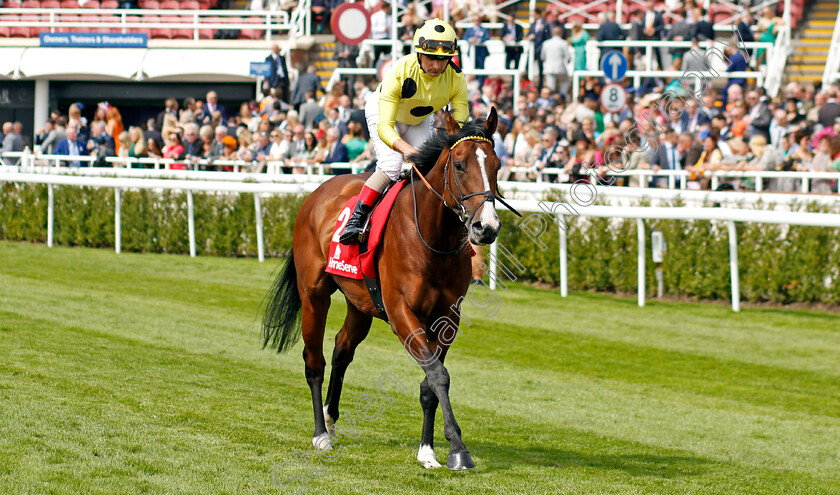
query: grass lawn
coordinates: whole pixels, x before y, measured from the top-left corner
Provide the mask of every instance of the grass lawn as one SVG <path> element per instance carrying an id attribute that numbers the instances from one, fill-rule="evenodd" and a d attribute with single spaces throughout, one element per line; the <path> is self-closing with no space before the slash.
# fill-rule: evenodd
<path id="1" fill-rule="evenodd" d="M 300 476 L 310 494 L 494 493 L 839 494 L 840 486 L 840 316 L 782 309 L 746 309 L 737 315 L 724 305 L 656 303 L 638 309 L 635 300 L 592 294 L 574 294 L 564 300 L 555 292 L 516 285 L 499 294 L 501 307 L 496 317 L 465 304 L 468 319 L 447 360 L 454 411 L 478 468 L 468 472 L 423 469 L 415 462 L 422 416 L 417 398 L 422 371 L 408 360 L 387 325 L 377 321 L 346 374 L 340 426 L 350 428 L 346 414 L 361 395 L 376 393 L 374 385 L 382 373 L 391 373 L 409 389 L 389 388 L 393 400 L 373 422 L 355 417 L 356 436 L 338 434 L 342 449 L 336 460 L 326 463 L 311 453 L 312 413 L 300 349 L 281 355 L 261 348 L 255 318 L 259 302 L 269 286 L 278 261 L 130 254 L 116 255 L 113 251 L 0 243 L 0 493 L 293 493 L 302 483 L 280 489 L 271 480 L 276 467 L 289 463 L 283 472 Z M 327 356 L 343 319 L 343 299 L 336 295 L 328 323 Z M 448 448 L 438 414 L 436 455 L 445 464 Z M 307 454 L 309 468 L 294 461 Z"/>

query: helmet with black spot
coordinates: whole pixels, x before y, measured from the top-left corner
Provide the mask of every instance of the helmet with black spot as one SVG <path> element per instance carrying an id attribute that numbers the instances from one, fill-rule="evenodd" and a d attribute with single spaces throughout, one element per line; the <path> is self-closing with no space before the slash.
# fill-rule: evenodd
<path id="1" fill-rule="evenodd" d="M 436 18 L 427 20 L 424 24 L 415 31 L 413 42 L 416 52 L 433 56 L 442 56 L 451 57 L 457 55 L 457 36 L 451 25 Z"/>

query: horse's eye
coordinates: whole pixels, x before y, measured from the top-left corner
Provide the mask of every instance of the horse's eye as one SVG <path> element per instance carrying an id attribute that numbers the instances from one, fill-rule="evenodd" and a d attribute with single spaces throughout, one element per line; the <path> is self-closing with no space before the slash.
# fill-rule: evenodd
<path id="1" fill-rule="evenodd" d="M 457 171 L 463 172 L 465 168 L 465 167 L 464 163 L 460 161 L 457 161 L 453 163 Z"/>

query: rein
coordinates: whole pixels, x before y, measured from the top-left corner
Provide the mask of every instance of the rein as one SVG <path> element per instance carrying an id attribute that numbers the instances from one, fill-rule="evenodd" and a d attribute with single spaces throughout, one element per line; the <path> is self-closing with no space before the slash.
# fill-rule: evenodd
<path id="1" fill-rule="evenodd" d="M 489 201 L 493 204 L 496 199 L 520 218 L 521 214 L 504 201 L 502 197 L 489 190 L 464 195 L 461 189 L 456 175 L 452 172 L 452 181 L 458 193 L 458 198 L 455 205 L 450 205 L 443 196 L 432 187 L 419 170 L 413 162 L 412 167 L 427 188 L 449 209 L 456 213 L 462 221 L 462 226 L 465 230 L 483 204 Z M 456 197 L 449 185 L 449 168 L 452 162 L 452 151 L 461 143 L 467 141 L 482 141 L 492 144 L 492 140 L 479 136 L 467 136 L 456 141 L 449 149 L 449 153 L 444 170 L 444 193 L 448 193 L 452 198 Z M 437 254 L 449 255 L 457 252 L 465 246 L 468 240 L 468 236 L 454 249 L 450 251 L 440 251 L 430 246 L 425 240 L 420 232 L 418 220 L 416 194 L 414 187 L 414 174 L 411 174 L 411 182 L 414 205 L 415 224 L 418 235 L 423 243 L 428 249 Z M 474 210 L 471 215 L 467 215 L 463 204 L 464 200 L 481 195 L 485 197 Z"/>

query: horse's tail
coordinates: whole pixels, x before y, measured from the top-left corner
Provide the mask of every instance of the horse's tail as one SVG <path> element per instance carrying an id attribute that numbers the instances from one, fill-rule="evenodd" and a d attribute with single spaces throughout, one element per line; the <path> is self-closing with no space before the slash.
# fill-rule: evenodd
<path id="1" fill-rule="evenodd" d="M 262 303 L 263 309 L 262 326 L 263 348 L 269 345 L 273 348 L 277 348 L 278 353 L 287 351 L 295 344 L 301 335 L 300 322 L 301 301 L 297 285 L 297 278 L 294 257 L 292 253 Z"/>

